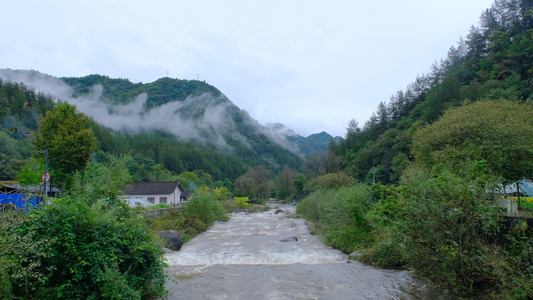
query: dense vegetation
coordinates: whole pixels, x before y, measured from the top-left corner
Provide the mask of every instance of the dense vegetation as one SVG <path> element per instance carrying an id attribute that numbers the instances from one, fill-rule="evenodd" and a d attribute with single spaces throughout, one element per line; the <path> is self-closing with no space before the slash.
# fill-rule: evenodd
<path id="1" fill-rule="evenodd" d="M 271 141 L 264 135 L 248 126 L 239 126 L 251 143 L 251 148 L 235 140 L 228 140 L 235 151 L 231 154 L 223 153 L 211 146 L 202 146 L 192 142 L 179 141 L 176 137 L 164 132 L 157 132 L 133 134 L 124 134 L 105 127 L 89 119 L 90 126 L 96 138 L 96 150 L 91 157 L 96 161 L 105 161 L 109 155 L 129 160 L 128 167 L 134 181 L 155 181 L 168 180 L 183 173 L 196 172 L 201 176 L 208 176 L 211 185 L 224 186 L 232 189 L 234 181 L 251 167 L 263 164 L 271 170 L 281 170 L 282 165 L 289 165 L 294 169 L 300 169 L 301 160 Z M 79 154 L 80 147 L 67 147 L 65 143 L 73 142 L 79 145 L 76 141 L 59 137 L 60 144 L 49 140 L 45 134 L 37 134 L 39 121 L 48 112 L 52 113 L 55 105 L 52 96 L 36 93 L 23 84 L 0 81 L 0 120 L 2 128 L 0 135 L 0 180 L 14 180 L 25 167 L 25 184 L 37 184 L 44 169 L 44 157 L 36 152 L 54 146 L 50 159 L 50 167 L 54 185 L 63 185 L 65 172 L 61 165 L 68 162 L 60 149 L 71 149 Z M 235 116 L 243 118 L 241 111 L 235 107 L 230 109 Z M 63 132 L 68 135 L 68 131 Z"/>
<path id="2" fill-rule="evenodd" d="M 472 27 L 467 37 L 451 48 L 446 59 L 432 66 L 430 74 L 420 76 L 404 91 L 397 92 L 388 103 L 383 102 L 361 129 L 356 121 L 350 122 L 345 136 L 339 144 L 330 144 L 330 162 L 340 159 L 340 171 L 330 174 L 326 156 L 316 160 L 306 159 L 305 170 L 315 170 L 303 186 L 311 194 L 298 204 L 297 211 L 310 221 L 312 230 L 323 236 L 326 243 L 354 255 L 357 259 L 379 266 L 408 268 L 443 291 L 463 297 L 507 299 L 533 299 L 533 233 L 524 220 L 517 219 L 510 227 L 504 224 L 501 210 L 496 208 L 495 201 L 502 196 L 502 187 L 533 176 L 533 151 L 531 147 L 533 126 L 533 1 L 497 0 L 481 17 L 480 27 Z M 369 186 L 348 180 L 350 176 L 363 183 L 376 183 Z"/>
<path id="3" fill-rule="evenodd" d="M 31 132 L 37 131 L 39 119 L 46 111 L 50 111 L 54 105 L 53 99 L 50 96 L 38 93 L 22 84 L 11 83 L 0 80 L 0 167 L 0 180 L 14 180 L 27 159 L 33 155 L 32 137 Z"/>
<path id="4" fill-rule="evenodd" d="M 94 86 L 98 85 L 102 86 L 103 90 L 102 99 L 107 102 L 122 104 L 132 101 L 140 94 L 147 93 L 148 97 L 146 105 L 147 109 L 172 101 L 182 101 L 191 96 L 199 96 L 205 93 L 210 93 L 218 97 L 221 93 L 218 89 L 204 82 L 193 80 L 180 80 L 167 77 L 161 78 L 151 83 L 144 84 L 142 83 L 133 83 L 126 79 L 113 79 L 106 76 L 98 75 L 91 75 L 78 78 L 71 77 L 61 78 L 68 84 L 76 88 L 75 97 L 92 93 Z"/>
<path id="5" fill-rule="evenodd" d="M 247 139 L 248 144 L 227 135 L 224 140 L 233 148 L 233 156 L 219 152 L 213 147 L 180 141 L 165 132 L 149 132 L 132 135 L 116 132 L 92 122 L 89 130 L 82 117 L 73 122 L 85 125 L 72 128 L 96 137 L 96 150 L 75 164 L 81 168 L 70 170 L 64 196 L 48 208 L 25 215 L 3 214 L 0 254 L 3 296 L 43 298 L 70 297 L 78 284 L 93 280 L 79 289 L 80 297 L 138 297 L 161 294 L 162 273 L 157 243 L 124 205 L 117 201 L 118 189 L 124 181 L 180 180 L 187 188 L 198 190 L 198 198 L 188 203 L 185 212 L 152 221 L 153 228 L 182 230 L 186 239 L 224 217 L 224 197 L 242 196 L 229 207 L 246 206 L 244 199 L 261 201 L 274 196 L 286 200 L 308 195 L 298 204 L 297 212 L 309 220 L 313 231 L 323 236 L 326 243 L 349 253 L 355 251 L 358 259 L 375 265 L 408 268 L 445 292 L 467 297 L 484 296 L 505 299 L 533 299 L 533 232 L 522 219 L 510 228 L 502 227 L 502 213 L 494 205 L 502 187 L 533 176 L 533 121 L 533 1 L 497 0 L 482 14 L 480 26 L 471 28 L 469 34 L 450 50 L 446 58 L 432 66 L 429 74 L 419 76 L 403 91 L 398 91 L 387 103 L 383 101 L 362 128 L 355 120 L 349 123 L 345 137 L 337 143 L 330 143 L 328 152 L 309 154 L 303 163 L 295 156 L 283 150 L 250 124 L 248 116 L 233 105 L 226 108 L 240 135 Z M 45 115 L 65 121 L 58 112 L 74 109 L 64 104 L 55 107 L 51 97 L 36 93 L 23 85 L 0 81 L 0 179 L 13 179 L 16 175 L 22 183 L 37 183 L 43 170 L 43 157 L 35 154 L 45 142 L 39 138 L 48 132 L 61 133 L 60 127 L 48 126 Z M 189 95 L 220 94 L 215 88 L 198 81 L 183 81 L 165 78 L 150 84 L 134 84 L 126 80 L 92 75 L 82 78 L 64 78 L 81 96 L 91 92 L 95 83 L 103 86 L 104 100 L 113 103 L 128 102 L 143 91 L 148 95 L 147 110 L 171 101 L 184 101 Z M 61 165 L 54 165 L 62 156 L 50 161 L 52 177 L 61 179 Z M 104 259 L 96 243 L 110 243 Z M 196 117 L 202 110 L 191 109 L 183 112 Z M 85 240 L 68 233 L 73 230 L 83 232 Z M 40 221 L 50 226 L 54 232 L 42 227 Z M 125 268 L 122 261 L 128 261 L 133 269 Z M 131 237 L 133 233 L 145 238 L 138 240 Z M 92 287 L 95 281 L 106 283 Z"/>
<path id="6" fill-rule="evenodd" d="M 376 111 L 362 127 L 355 121 L 350 122 L 345 136 L 338 147 L 332 147 L 333 151 L 342 158 L 342 165 L 345 170 L 361 181 L 369 180 L 372 167 L 377 169 L 376 178 L 383 184 L 398 183 L 402 172 L 413 159 L 410 153 L 412 134 L 420 127 L 435 121 L 449 108 L 461 106 L 467 102 L 475 102 L 482 99 L 495 100 L 505 99 L 511 101 L 530 102 L 533 97 L 533 19 L 531 15 L 532 1 L 497 1 L 481 15 L 479 27 L 472 27 L 465 39 L 460 39 L 456 46 L 451 47 L 446 58 L 433 65 L 430 72 L 417 77 L 405 90 L 401 90 L 392 96 L 388 102 L 381 102 Z"/>
<path id="7" fill-rule="evenodd" d="M 92 75 L 80 78 L 63 78 L 64 81 L 75 88 L 75 96 L 89 95 L 94 92 L 94 87 L 100 85 L 103 89 L 102 100 L 116 104 L 125 104 L 131 102 L 142 93 L 147 93 L 147 100 L 144 107 L 145 112 L 167 103 L 177 101 L 186 104 L 175 112 L 176 116 L 194 122 L 205 122 L 205 113 L 209 108 L 220 107 L 219 115 L 215 118 L 226 118 L 221 128 L 217 128 L 207 124 L 203 124 L 201 135 L 188 141 L 192 144 L 182 142 L 178 144 L 184 144 L 190 154 L 192 145 L 203 150 L 186 156 L 181 163 L 181 169 L 178 163 L 166 164 L 167 169 L 172 170 L 178 168 L 183 172 L 183 165 L 188 161 L 194 160 L 193 165 L 188 166 L 187 170 L 195 170 L 202 169 L 218 179 L 229 178 L 233 181 L 237 176 L 231 172 L 229 176 L 220 177 L 224 170 L 217 170 L 212 166 L 206 166 L 206 164 L 217 165 L 223 156 L 213 157 L 214 149 L 238 158 L 240 166 L 243 162 L 248 166 L 252 167 L 262 164 L 273 170 L 279 171 L 285 165 L 297 169 L 301 166 L 301 159 L 274 142 L 261 131 L 259 124 L 249 117 L 247 113 L 238 108 L 217 89 L 207 83 L 195 80 L 180 80 L 166 77 L 147 84 L 134 84 L 125 79 L 111 79 L 105 76 Z M 214 141 L 221 137 L 231 149 L 220 149 Z M 176 139 L 176 137 L 164 132 L 156 132 L 155 135 Z M 213 141 L 207 143 L 208 147 L 203 147 L 206 142 L 197 142 L 201 140 Z M 198 97 L 185 103 L 189 97 Z M 155 132 L 146 132 L 153 136 Z M 199 97 L 204 95 L 211 95 L 207 97 Z M 104 150 L 111 151 L 116 149 Z"/>
<path id="8" fill-rule="evenodd" d="M 50 205 L 32 210 L 28 213 L 17 211 L 6 211 L 0 215 L 0 279 L 1 283 L 0 294 L 1 299 L 138 299 L 165 295 L 164 285 L 166 278 L 162 257 L 161 246 L 145 224 L 141 217 L 126 206 L 125 202 L 107 193 L 77 190 L 73 195 L 54 199 Z"/>
<path id="9" fill-rule="evenodd" d="M 250 204 L 230 199 L 235 179 L 244 174 L 255 164 L 266 164 L 256 167 L 266 171 L 268 175 L 259 183 L 269 198 L 272 189 L 270 171 L 280 167 L 277 163 L 285 159 L 298 168 L 299 158 L 287 152 L 250 127 L 244 126 L 242 130 L 254 145 L 251 149 L 234 140 L 237 156 L 225 154 L 212 147 L 180 141 L 166 132 L 131 134 L 124 134 L 104 127 L 85 115 L 77 112 L 76 107 L 65 102 L 54 103 L 52 96 L 36 93 L 23 84 L 0 81 L 0 119 L 2 127 L 0 134 L 0 180 L 17 180 L 24 185 L 39 185 L 44 171 L 44 155 L 40 154 L 45 149 L 49 150 L 48 170 L 52 175 L 52 186 L 63 188 L 60 197 L 51 199 L 49 205 L 26 213 L 22 211 L 2 213 L 0 217 L 0 278 L 1 284 L 0 299 L 30 298 L 49 299 L 141 299 L 164 295 L 165 274 L 160 239 L 154 235 L 154 231 L 168 229 L 179 230 L 186 241 L 211 226 L 214 221 L 227 219 L 226 213 L 237 208 L 251 209 Z M 185 204 L 183 211 L 175 212 L 164 217 L 145 220 L 120 200 L 120 188 L 126 181 L 163 181 L 179 180 L 185 188 L 195 190 L 195 197 Z M 243 118 L 242 113 L 234 108 L 236 118 Z"/>
<path id="10" fill-rule="evenodd" d="M 324 131 L 320 133 L 312 134 L 306 137 L 298 136 L 300 135 L 294 136 L 287 136 L 287 140 L 297 145 L 298 145 L 299 149 L 303 154 L 308 155 L 312 153 L 321 152 L 325 152 L 328 150 L 328 146 L 332 140 L 336 142 L 339 140 L 339 137 L 333 137 Z"/>

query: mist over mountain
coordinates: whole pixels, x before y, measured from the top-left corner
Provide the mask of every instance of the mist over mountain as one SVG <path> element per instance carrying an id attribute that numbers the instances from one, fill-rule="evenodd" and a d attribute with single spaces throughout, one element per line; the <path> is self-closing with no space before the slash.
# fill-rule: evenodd
<path id="1" fill-rule="evenodd" d="M 324 131 L 319 133 L 312 134 L 306 137 L 301 136 L 295 132 L 291 129 L 280 123 L 267 123 L 266 126 L 280 138 L 288 142 L 297 146 L 299 151 L 303 154 L 307 155 L 314 152 L 327 152 L 329 143 L 333 140 L 336 144 L 341 140 L 341 136 L 334 137 Z"/>
<path id="2" fill-rule="evenodd" d="M 233 104 L 226 96 L 213 86 L 199 80 L 180 80 L 166 77 L 147 84 L 131 82 L 127 79 L 113 79 L 106 76 L 92 75 L 76 78 L 59 78 L 32 70 L 22 70 L 0 69 L 0 78 L 6 81 L 21 83 L 40 92 L 52 95 L 57 100 L 66 101 L 77 106 L 78 110 L 90 116 L 101 125 L 126 134 L 152 133 L 165 132 L 171 134 L 181 141 L 190 142 L 200 147 L 212 147 L 224 153 L 236 156 L 258 156 L 260 160 L 277 168 L 287 165 L 297 168 L 298 162 L 305 154 L 316 151 L 326 151 L 331 136 L 326 133 L 319 134 L 320 138 L 313 136 L 305 138 L 300 136 L 293 131 L 280 124 L 262 126 L 245 111 Z"/>

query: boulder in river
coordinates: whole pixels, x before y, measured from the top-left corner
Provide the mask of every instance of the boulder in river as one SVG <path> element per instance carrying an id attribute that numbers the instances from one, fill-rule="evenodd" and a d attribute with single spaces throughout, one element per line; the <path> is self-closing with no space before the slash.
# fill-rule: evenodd
<path id="1" fill-rule="evenodd" d="M 282 242 L 298 242 L 298 238 L 294 236 L 292 237 L 288 237 L 281 240 L 279 241 Z"/>
<path id="2" fill-rule="evenodd" d="M 277 214 L 285 212 L 284 211 L 280 209 L 277 209 L 274 214 Z"/>
<path id="3" fill-rule="evenodd" d="M 181 236 L 177 231 L 173 230 L 166 230 L 164 231 L 159 231 L 157 232 L 166 242 L 167 247 L 172 250 L 176 251 L 180 250 L 183 244 L 183 241 Z"/>

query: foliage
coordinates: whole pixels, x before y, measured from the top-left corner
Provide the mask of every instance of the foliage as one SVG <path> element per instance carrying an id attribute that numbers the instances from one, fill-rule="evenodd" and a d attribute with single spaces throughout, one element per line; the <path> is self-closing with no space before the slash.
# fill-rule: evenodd
<path id="1" fill-rule="evenodd" d="M 0 79 L 0 180 L 12 180 L 16 178 L 18 172 L 23 168 L 26 159 L 31 158 L 33 149 L 31 144 L 33 139 L 31 133 L 37 129 L 37 123 L 40 116 L 47 110 L 51 109 L 54 103 L 51 96 L 38 93 L 22 84 L 7 82 Z"/>
<path id="2" fill-rule="evenodd" d="M 124 104 L 134 100 L 137 95 L 147 92 L 148 100 L 146 104 L 147 108 L 157 106 L 175 100 L 183 101 L 188 97 L 192 95 L 198 96 L 207 93 L 211 93 L 215 95 L 221 95 L 220 91 L 214 87 L 204 82 L 195 80 L 181 80 L 165 77 L 148 84 L 136 83 L 132 83 L 126 79 L 113 79 L 106 76 L 96 75 L 90 75 L 85 77 L 75 78 L 62 78 L 66 83 L 77 88 L 75 96 L 87 95 L 93 92 L 93 87 L 100 84 L 103 88 L 103 100 L 106 101 L 120 104 Z"/>
<path id="3" fill-rule="evenodd" d="M 271 173 L 267 168 L 261 165 L 254 168 L 250 170 L 244 174 L 235 181 L 235 187 L 234 191 L 235 195 L 240 196 L 247 196 L 252 198 L 256 198 L 264 200 L 268 199 L 270 195 L 271 191 L 271 185 L 270 181 Z"/>
<path id="4" fill-rule="evenodd" d="M 293 181 L 293 186 L 296 194 L 302 194 L 304 190 L 304 186 L 307 180 L 307 179 L 305 175 L 301 173 L 298 173 L 295 177 Z"/>
<path id="5" fill-rule="evenodd" d="M 303 189 L 306 192 L 312 192 L 322 188 L 327 189 L 335 189 L 352 185 L 355 181 L 353 179 L 344 173 L 331 173 L 327 174 L 313 178 L 307 181 Z"/>
<path id="6" fill-rule="evenodd" d="M 35 157 L 30 157 L 17 175 L 17 181 L 23 186 L 39 185 L 42 181 L 42 175 L 44 172 L 44 164 L 39 162 Z"/>
<path id="7" fill-rule="evenodd" d="M 324 237 L 325 243 L 348 253 L 365 247 L 370 243 L 372 239 L 370 235 L 371 228 L 365 217 L 370 205 L 371 200 L 368 187 L 362 184 L 358 184 L 337 189 L 319 189 L 314 192 L 297 204 L 297 213 L 312 223 L 314 232 Z"/>
<path id="8" fill-rule="evenodd" d="M 468 171 L 460 175 L 455 174 L 440 165 L 435 170 L 434 176 L 428 176 L 421 172 L 414 174 L 406 181 L 407 191 L 400 196 L 405 207 L 401 229 L 405 238 L 406 260 L 409 266 L 419 275 L 430 280 L 435 285 L 458 295 L 471 296 L 482 293 L 487 289 L 509 298 L 510 291 L 517 298 L 532 297 L 533 286 L 527 278 L 532 274 L 527 262 L 531 259 L 531 238 L 526 238 L 523 242 L 516 244 L 508 244 L 503 248 L 496 243 L 499 231 L 497 212 L 494 207 L 492 194 L 493 186 L 489 185 L 483 176 L 470 177 Z M 515 253 L 510 252 L 508 246 L 525 246 Z"/>
<path id="9" fill-rule="evenodd" d="M 214 193 L 217 200 L 222 201 L 230 198 L 230 194 L 228 189 L 225 187 L 217 187 L 216 189 L 215 187 Z"/>
<path id="10" fill-rule="evenodd" d="M 506 100 L 514 102 L 531 102 L 533 91 L 533 62 L 533 18 L 530 12 L 533 7 L 530 1 L 521 0 L 517 1 L 498 0 L 482 14 L 478 28 L 473 25 L 465 39 L 460 39 L 457 44 L 451 47 L 446 57 L 433 64 L 428 73 L 417 76 L 406 88 L 392 95 L 387 103 L 382 101 L 361 129 L 356 121 L 350 122 L 345 137 L 336 145 L 329 146 L 341 159 L 341 164 L 344 171 L 363 181 L 372 167 L 382 166 L 381 184 L 398 183 L 402 173 L 412 160 L 410 153 L 411 136 L 423 125 L 435 122 L 446 110 L 483 99 L 494 101 Z M 519 114 L 508 119 L 512 123 L 531 119 Z M 487 116 L 485 122 L 489 122 L 491 117 Z M 508 113 L 503 109 L 502 115 Z M 505 162 L 502 167 L 506 168 Z"/>
<path id="11" fill-rule="evenodd" d="M 194 192 L 194 197 L 186 202 L 182 211 L 174 210 L 159 217 L 147 218 L 146 221 L 152 232 L 164 230 L 175 230 L 179 232 L 185 242 L 191 239 L 198 234 L 206 230 L 217 221 L 227 221 L 228 217 L 221 201 L 217 200 L 215 195 L 212 191 L 204 189 L 199 189 Z"/>
<path id="12" fill-rule="evenodd" d="M 154 242 L 142 219 L 120 201 L 98 200 L 83 198 L 70 197 L 55 200 L 51 205 L 33 211 L 29 214 L 14 213 L 0 214 L 2 227 L 1 234 L 0 261 L 5 262 L 0 265 L 3 284 L 1 294 L 3 299 L 19 298 L 50 299 L 136 299 L 164 295 L 165 274 L 160 245 Z"/>
<path id="13" fill-rule="evenodd" d="M 340 160 L 336 153 L 332 151 L 328 151 L 324 152 L 315 152 L 307 155 L 304 161 L 304 170 L 307 176 L 311 177 L 318 176 L 330 173 L 334 173 L 339 172 Z M 334 145 L 333 143 L 329 145 Z"/>
<path id="14" fill-rule="evenodd" d="M 507 101 L 480 101 L 460 108 L 447 111 L 444 116 L 434 123 L 419 130 L 413 137 L 413 154 L 417 162 L 430 167 L 438 163 L 445 163 L 454 170 L 463 167 L 464 161 L 476 161 L 483 160 L 492 174 L 502 178 L 504 182 L 508 184 L 533 175 L 533 149 L 529 144 L 533 139 L 533 124 L 530 117 L 533 113 L 533 106 Z"/>
<path id="15" fill-rule="evenodd" d="M 90 159 L 91 153 L 95 150 L 96 144 L 96 139 L 91 128 L 91 121 L 86 115 L 76 112 L 76 107 L 67 103 L 59 102 L 52 111 L 47 112 L 45 116 L 39 123 L 39 130 L 36 135 L 35 148 L 40 151 L 49 150 L 49 161 L 51 166 L 53 166 L 52 172 L 56 177 L 55 183 L 65 187 L 70 187 L 73 182 L 73 175 L 78 171 L 84 170 Z"/>
<path id="16" fill-rule="evenodd" d="M 297 135 L 296 136 L 288 135 L 287 139 L 289 142 L 297 144 L 299 149 L 304 155 L 308 155 L 312 153 L 319 152 L 327 152 L 327 147 L 330 142 L 336 142 L 338 139 L 338 137 L 334 138 L 329 134 L 325 132 L 319 132 L 321 133 L 312 134 L 306 137 L 304 137 Z"/>
<path id="17" fill-rule="evenodd" d="M 216 198 L 213 192 L 208 191 L 196 190 L 193 198 L 184 204 L 184 209 L 186 217 L 194 223 L 199 223 L 201 224 L 197 229 L 201 231 L 204 231 L 216 221 L 227 221 L 227 217 L 221 203 Z"/>
<path id="18" fill-rule="evenodd" d="M 297 172 L 285 166 L 277 176 L 274 182 L 276 190 L 276 198 L 279 200 L 287 200 L 297 192 L 293 183 L 298 174 Z"/>
<path id="19" fill-rule="evenodd" d="M 114 199 L 119 197 L 122 193 L 122 188 L 125 182 L 130 182 L 132 178 L 126 166 L 128 161 L 128 157 L 115 157 L 111 155 L 108 155 L 103 158 L 101 162 L 91 161 L 83 173 L 77 173 L 75 182 L 71 193 L 74 195 L 87 195 L 87 197 L 92 198 Z"/>
<path id="20" fill-rule="evenodd" d="M 246 201 L 249 201 L 249 197 L 235 197 L 234 200 L 236 204 L 236 209 L 247 209 L 252 205 Z"/>

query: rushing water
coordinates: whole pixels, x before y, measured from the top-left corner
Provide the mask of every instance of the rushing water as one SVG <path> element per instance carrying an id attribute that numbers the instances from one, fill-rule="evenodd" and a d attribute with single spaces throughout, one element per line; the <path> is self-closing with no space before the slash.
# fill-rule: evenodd
<path id="1" fill-rule="evenodd" d="M 424 284 L 412 278 L 408 271 L 388 270 L 379 269 L 354 261 L 349 261 L 346 255 L 334 249 L 324 246 L 318 237 L 310 234 L 304 220 L 285 217 L 287 213 L 294 213 L 294 206 L 280 206 L 284 213 L 276 214 L 274 209 L 261 213 L 234 213 L 228 222 L 218 222 L 208 230 L 183 246 L 182 250 L 164 255 L 169 265 L 168 272 L 172 280 L 166 281 L 170 299 L 360 299 L 436 299 L 442 297 L 428 289 Z M 296 237 L 299 241 L 281 242 L 281 240 Z"/>

